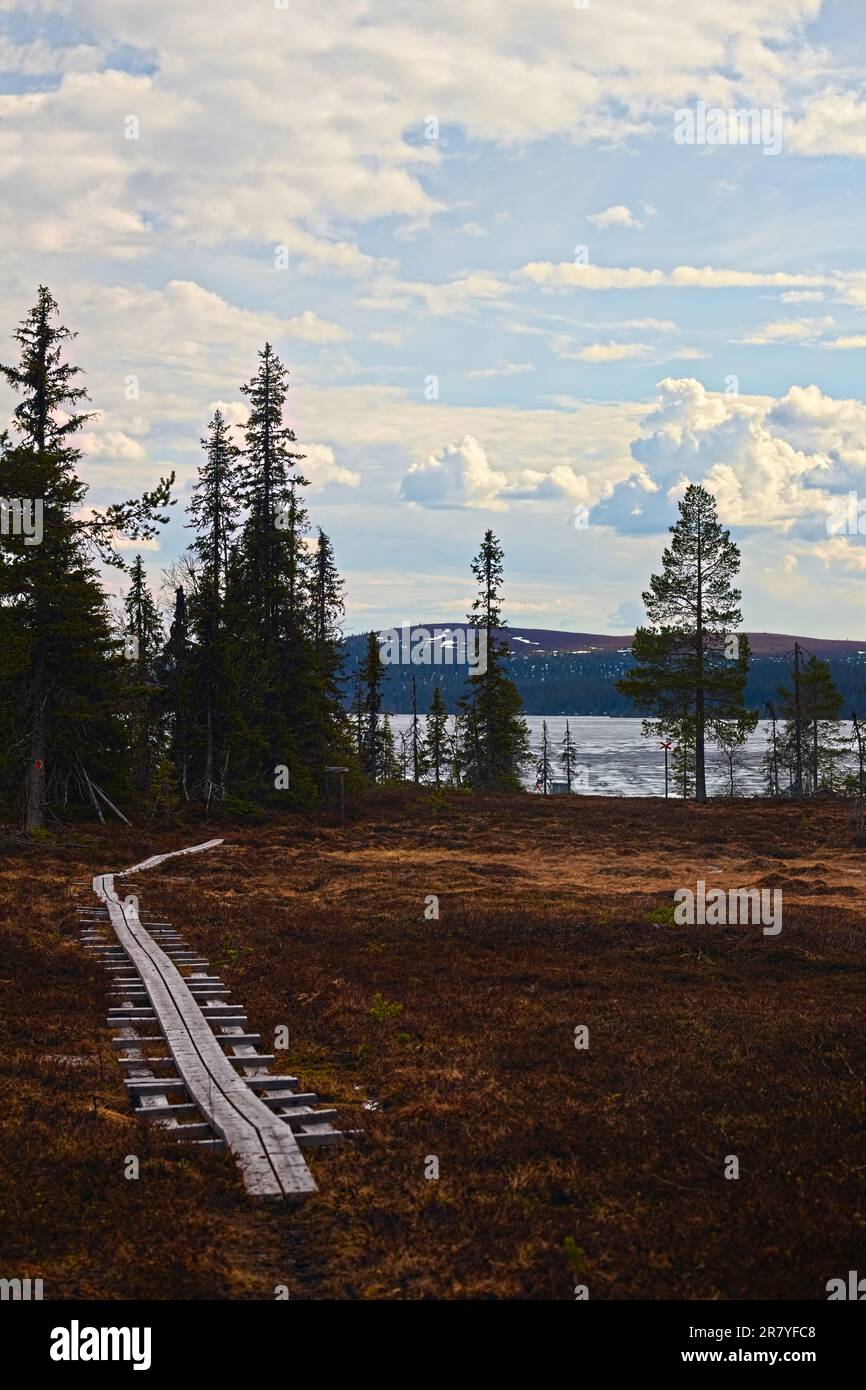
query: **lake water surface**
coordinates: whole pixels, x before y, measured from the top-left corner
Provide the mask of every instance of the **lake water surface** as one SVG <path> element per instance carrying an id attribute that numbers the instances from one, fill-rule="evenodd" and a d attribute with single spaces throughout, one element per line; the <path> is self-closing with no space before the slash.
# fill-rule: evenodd
<path id="1" fill-rule="evenodd" d="M 578 785 L 572 789 L 579 794 L 622 796 L 664 796 L 664 755 L 657 738 L 645 739 L 641 733 L 642 720 L 638 718 L 592 717 L 569 716 L 568 721 L 577 752 L 577 761 L 585 770 Z M 742 795 L 761 795 L 766 788 L 762 766 L 770 726 L 768 721 L 761 721 L 744 750 L 745 767 L 742 776 Z M 722 795 L 728 786 L 724 773 L 715 767 L 716 751 L 708 746 L 707 753 L 708 792 Z M 554 754 L 558 757 L 566 725 L 566 716 L 547 716 L 548 731 Z M 526 716 L 533 751 L 540 756 L 543 720 L 541 716 Z M 409 726 L 412 717 L 394 714 L 391 719 L 395 734 Z M 534 786 L 536 778 L 533 769 L 523 778 L 528 787 Z M 671 779 L 670 794 L 677 795 L 677 788 Z M 842 732 L 851 733 L 850 725 L 842 723 Z"/>

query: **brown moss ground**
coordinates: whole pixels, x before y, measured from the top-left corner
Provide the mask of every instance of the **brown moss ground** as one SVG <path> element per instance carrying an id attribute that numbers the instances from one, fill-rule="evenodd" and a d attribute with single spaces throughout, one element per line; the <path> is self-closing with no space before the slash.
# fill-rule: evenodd
<path id="1" fill-rule="evenodd" d="M 575 1278 L 565 1247 L 572 1237 L 592 1298 L 824 1298 L 827 1279 L 864 1265 L 864 868 L 842 808 L 714 804 L 706 808 L 637 800 L 394 796 L 368 803 L 346 827 L 320 821 L 221 831 L 216 825 L 165 832 L 75 830 L 73 844 L 0 856 L 4 910 L 0 1058 L 0 1274 L 43 1276 L 48 1297 L 271 1298 L 278 1283 L 300 1298 L 571 1298 Z M 297 1210 L 248 1203 L 230 1158 L 180 1149 L 129 1115 L 105 1020 L 107 979 L 78 947 L 68 881 L 222 833 L 233 846 L 152 870 L 135 885 L 144 907 L 162 910 L 223 976 L 268 1042 L 279 1023 L 289 1027 L 288 1066 L 364 1137 L 311 1159 L 322 1191 Z M 721 887 L 783 887 L 784 928 L 774 939 L 754 927 L 676 927 L 663 922 L 674 889 L 703 879 Z M 124 1156 L 142 1158 L 139 1181 L 123 1179 Z M 424 920 L 426 895 L 439 895 L 440 920 Z M 589 1051 L 574 1049 L 575 1025 L 590 1027 Z M 726 1155 L 739 1156 L 740 1180 L 724 1180 Z M 424 1178 L 429 1155 L 439 1158 L 439 1181 Z"/>

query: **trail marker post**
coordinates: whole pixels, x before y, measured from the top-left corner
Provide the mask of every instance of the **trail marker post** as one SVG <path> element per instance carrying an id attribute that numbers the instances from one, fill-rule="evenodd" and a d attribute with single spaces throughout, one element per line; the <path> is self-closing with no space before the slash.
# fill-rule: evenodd
<path id="1" fill-rule="evenodd" d="M 349 769 L 342 766 L 325 766 L 325 787 L 326 809 L 330 811 L 335 779 L 338 785 L 339 801 L 339 811 L 341 820 L 345 818 L 345 775 Z"/>

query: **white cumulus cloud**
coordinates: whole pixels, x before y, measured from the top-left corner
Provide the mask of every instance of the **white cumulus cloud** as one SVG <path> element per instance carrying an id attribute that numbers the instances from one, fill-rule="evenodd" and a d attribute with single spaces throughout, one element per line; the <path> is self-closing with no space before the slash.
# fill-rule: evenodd
<path id="1" fill-rule="evenodd" d="M 605 229 L 611 227 L 619 227 L 635 229 L 643 229 L 645 224 L 636 219 L 626 205 L 619 204 L 610 207 L 601 212 L 588 215 L 588 220 L 598 229 Z"/>
<path id="2" fill-rule="evenodd" d="M 427 460 L 412 465 L 402 479 L 401 497 L 405 501 L 429 508 L 502 507 L 497 497 L 507 482 L 506 474 L 491 467 L 484 448 L 475 436 L 467 435 L 460 440 L 450 444 Z"/>

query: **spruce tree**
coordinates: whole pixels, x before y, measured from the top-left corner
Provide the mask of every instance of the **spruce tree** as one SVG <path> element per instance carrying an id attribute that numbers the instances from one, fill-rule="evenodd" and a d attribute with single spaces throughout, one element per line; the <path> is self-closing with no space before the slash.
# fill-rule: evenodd
<path id="1" fill-rule="evenodd" d="M 353 740 L 358 767 L 365 768 L 365 737 L 364 696 L 360 668 L 355 679 L 354 695 L 352 708 Z"/>
<path id="2" fill-rule="evenodd" d="M 732 586 L 741 562 L 739 551 L 717 519 L 714 497 L 701 485 L 690 485 L 679 503 L 680 520 L 670 530 L 672 539 L 662 558 L 662 573 L 651 577 L 649 590 L 642 595 L 650 626 L 638 628 L 631 649 L 636 664 L 616 688 L 631 698 L 640 713 L 655 713 L 660 719 L 685 717 L 693 731 L 695 795 L 699 803 L 706 800 L 705 744 L 712 719 L 736 719 L 744 712 L 744 691 L 748 668 L 748 651 L 744 637 L 739 637 L 740 657 L 729 656 L 728 639 L 742 620 L 739 604 L 742 594 Z"/>
<path id="3" fill-rule="evenodd" d="M 231 439 L 228 425 L 218 408 L 209 423 L 207 436 L 200 441 L 206 459 L 200 468 L 188 508 L 189 527 L 196 531 L 192 549 L 199 561 L 207 582 L 217 598 L 223 598 L 230 552 L 237 527 L 237 511 L 240 482 L 238 474 L 239 449 Z"/>
<path id="4" fill-rule="evenodd" d="M 162 648 L 164 637 L 162 622 L 155 603 L 148 587 L 141 554 L 137 554 L 130 570 L 130 586 L 124 600 L 126 618 L 125 633 L 133 639 L 132 654 L 126 658 L 134 662 L 141 677 L 145 680 L 153 681 L 157 658 Z"/>
<path id="5" fill-rule="evenodd" d="M 667 732 L 672 736 L 673 746 L 671 756 L 671 765 L 674 784 L 680 783 L 681 795 L 684 800 L 691 798 L 695 792 L 695 749 L 694 720 L 690 715 L 686 715 Z"/>
<path id="6" fill-rule="evenodd" d="M 383 783 L 391 783 L 400 780 L 400 764 L 396 749 L 395 738 L 389 715 L 385 714 L 378 734 L 376 746 L 376 781 Z"/>
<path id="7" fill-rule="evenodd" d="M 241 389 L 251 402 L 243 452 L 238 464 L 238 497 L 247 512 L 238 544 L 239 560 L 233 639 L 243 658 L 240 700 L 251 736 L 242 740 L 250 794 L 272 798 L 274 766 L 285 764 L 290 771 L 291 799 L 281 798 L 281 806 L 314 803 L 319 793 L 317 772 L 324 772 L 316 748 L 318 682 L 311 607 L 311 562 L 306 540 L 310 524 L 300 494 L 307 481 L 294 467 L 303 456 L 292 449 L 296 435 L 283 421 L 289 374 L 269 344 L 264 345 L 255 377 Z"/>
<path id="8" fill-rule="evenodd" d="M 234 557 L 234 539 L 237 529 L 238 451 L 222 413 L 216 410 L 201 444 L 205 455 L 188 509 L 195 535 L 191 549 L 196 562 L 189 600 L 190 643 L 180 695 L 188 716 L 189 789 L 192 795 L 209 805 L 213 797 L 224 798 L 226 772 L 233 745 L 240 745 L 241 723 L 239 712 L 237 666 L 226 614 L 230 566 Z"/>
<path id="9" fill-rule="evenodd" d="M 541 788 L 542 794 L 546 796 L 549 792 L 551 777 L 551 760 L 550 745 L 547 721 L 543 719 L 542 730 L 542 741 L 540 753 L 536 766 L 537 785 Z"/>
<path id="10" fill-rule="evenodd" d="M 831 789 L 835 786 L 835 770 L 841 751 L 839 719 L 842 707 L 842 697 L 832 678 L 829 664 L 811 655 L 803 664 L 803 653 L 798 643 L 795 648 L 791 684 L 779 690 L 779 711 L 785 723 L 781 742 L 783 762 L 787 768 L 789 788 L 795 797 L 807 793 L 813 795 L 824 786 Z"/>
<path id="11" fill-rule="evenodd" d="M 223 686 L 225 698 L 221 703 L 226 714 L 226 751 L 214 759 L 214 794 L 219 798 L 230 797 L 248 805 L 265 800 L 274 790 L 274 766 L 288 760 L 274 756 L 271 740 L 272 730 L 266 719 L 264 696 L 261 689 L 262 647 L 255 616 L 248 605 L 248 579 L 241 547 L 238 543 L 229 552 L 222 612 L 223 625 L 220 634 L 220 649 L 225 655 L 231 675 L 231 684 Z M 219 745 L 219 733 L 215 731 L 215 747 Z"/>
<path id="12" fill-rule="evenodd" d="M 572 792 L 572 783 L 576 767 L 577 751 L 570 729 L 569 721 L 567 719 L 565 732 L 560 751 L 560 765 L 565 777 L 568 793 Z"/>
<path id="13" fill-rule="evenodd" d="M 381 770 L 381 736 L 380 715 L 382 703 L 381 688 L 384 670 L 381 658 L 379 639 L 375 631 L 371 631 L 368 635 L 366 656 L 362 670 L 363 690 L 363 727 L 361 745 L 362 768 L 369 778 L 375 782 Z"/>
<path id="14" fill-rule="evenodd" d="M 185 801 L 190 799 L 192 732 L 194 720 L 189 698 L 188 677 L 190 654 L 190 635 L 185 589 L 180 585 L 176 590 L 173 618 L 170 627 L 169 638 L 164 650 L 162 679 L 166 690 L 166 704 L 169 718 L 171 758 Z"/>
<path id="15" fill-rule="evenodd" d="M 807 723 L 809 742 L 811 786 L 814 793 L 824 786 L 834 790 L 836 768 L 841 752 L 840 740 L 841 734 L 839 721 L 842 707 L 842 697 L 833 680 L 828 663 L 812 656 L 806 664 L 803 677 L 803 710 Z"/>
<path id="16" fill-rule="evenodd" d="M 344 615 L 344 583 L 337 570 L 332 543 L 320 527 L 312 561 L 310 581 L 314 660 L 314 718 L 306 743 L 310 760 L 317 780 L 322 783 L 325 765 L 344 762 L 350 755 L 351 735 L 343 705 L 344 657 L 342 642 L 342 627 Z"/>
<path id="17" fill-rule="evenodd" d="M 292 540 L 296 540 L 301 521 L 293 484 L 306 485 L 306 479 L 291 472 L 303 456 L 290 447 L 296 442 L 293 430 L 282 422 L 288 386 L 288 372 L 268 342 L 259 354 L 258 372 L 240 389 L 249 401 L 249 414 L 245 430 L 245 447 L 237 465 L 237 496 L 249 513 L 244 530 L 244 551 L 248 574 L 248 587 L 266 648 L 281 634 L 284 624 L 282 584 L 291 573 L 296 578 L 297 557 L 288 553 L 284 535 L 291 515 Z"/>
<path id="18" fill-rule="evenodd" d="M 163 827 L 173 827 L 183 822 L 183 803 L 178 793 L 176 773 L 169 754 L 164 752 L 159 758 L 154 768 L 147 794 L 148 817 L 151 823 Z"/>
<path id="19" fill-rule="evenodd" d="M 437 788 L 441 786 L 448 759 L 448 718 L 442 698 L 440 686 L 434 687 L 430 709 L 427 716 L 423 750 L 425 763 L 432 772 L 434 783 Z"/>
<path id="20" fill-rule="evenodd" d="M 398 741 L 399 751 L 397 755 L 399 765 L 400 779 L 403 783 L 409 780 L 409 770 L 411 758 L 410 743 L 410 735 L 408 730 L 404 729 L 399 731 L 399 737 Z"/>
<path id="21" fill-rule="evenodd" d="M 496 635 L 505 625 L 501 611 L 501 590 L 503 579 L 503 553 L 501 545 L 491 530 L 486 530 L 481 549 L 471 565 L 479 590 L 468 617 L 469 624 L 481 630 L 486 651 L 486 669 L 469 678 L 469 694 L 460 702 L 465 718 L 464 762 L 466 778 L 474 788 L 481 790 L 516 790 L 521 788 L 520 770 L 531 758 L 527 726 L 521 715 L 522 701 L 514 685 L 505 673 L 506 643 Z"/>
<path id="22" fill-rule="evenodd" d="M 163 624 L 147 584 L 141 555 L 137 554 L 130 571 L 130 587 L 125 597 L 125 654 L 127 666 L 127 717 L 133 776 L 139 796 L 146 793 L 154 771 L 163 754 L 163 704 L 158 672 L 164 639 Z"/>
<path id="23" fill-rule="evenodd" d="M 19 806 L 25 828 L 34 831 L 44 826 L 46 807 L 91 800 L 88 770 L 106 784 L 122 785 L 123 734 L 117 713 L 122 706 L 122 660 L 92 559 L 97 556 L 114 567 L 126 568 L 114 542 L 119 533 L 134 539 L 152 538 L 166 519 L 173 474 L 140 498 L 110 505 L 88 517 L 81 516 L 88 487 L 76 475 L 81 453 L 73 441 L 90 417 L 81 408 L 88 395 L 78 381 L 80 370 L 65 359 L 74 334 L 58 321 L 58 306 L 47 288 L 40 286 L 36 303 L 14 334 L 20 352 L 17 365 L 0 365 L 0 373 L 20 398 L 13 412 L 14 443 L 5 434 L 0 442 L 0 496 L 41 507 L 41 541 L 23 534 L 3 536 L 0 551 L 0 640 L 3 646 L 0 692 L 3 750 L 0 754 L 0 780 L 8 798 Z"/>

